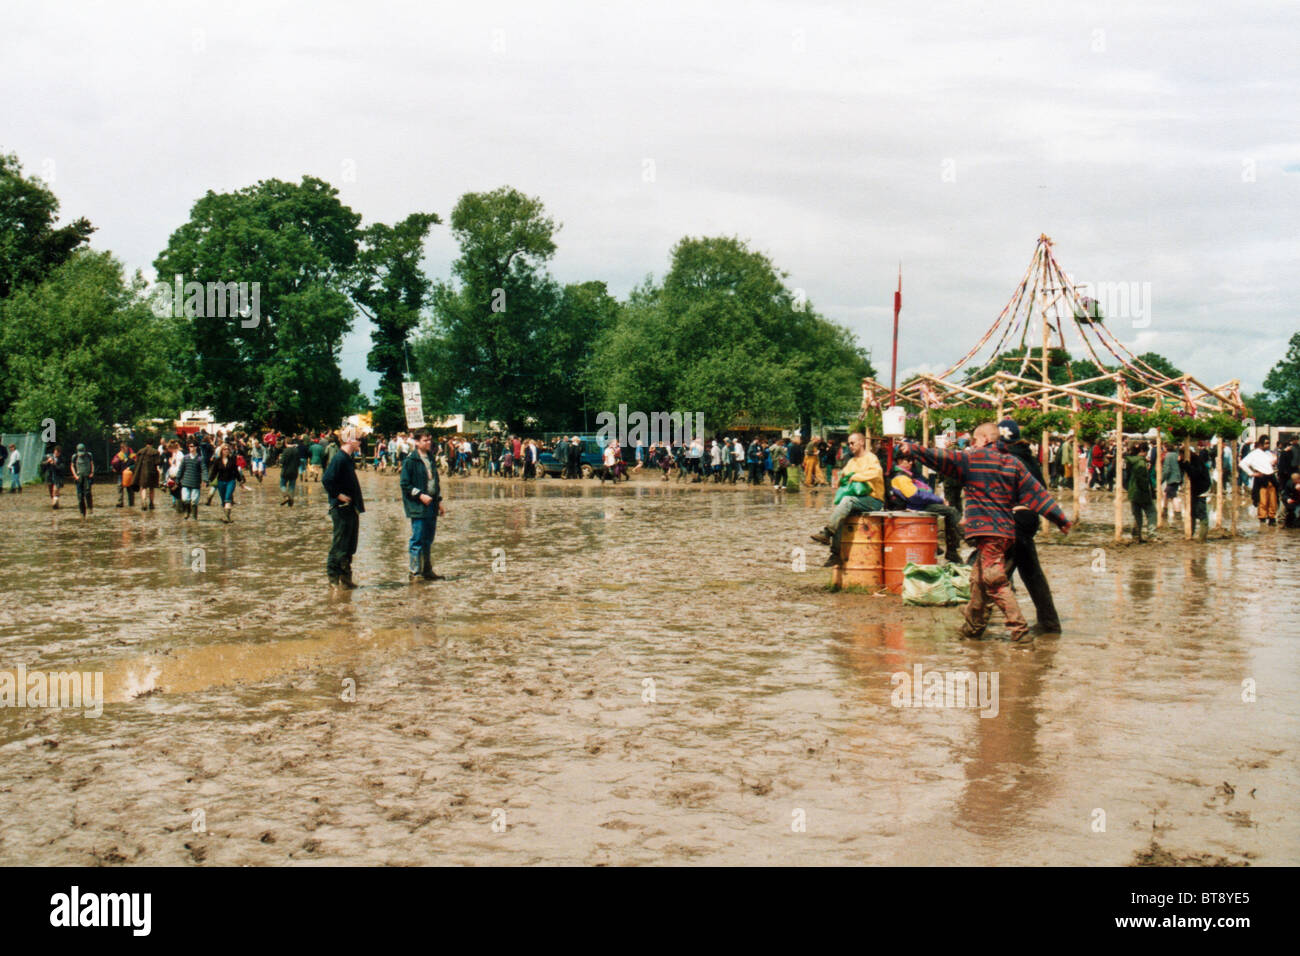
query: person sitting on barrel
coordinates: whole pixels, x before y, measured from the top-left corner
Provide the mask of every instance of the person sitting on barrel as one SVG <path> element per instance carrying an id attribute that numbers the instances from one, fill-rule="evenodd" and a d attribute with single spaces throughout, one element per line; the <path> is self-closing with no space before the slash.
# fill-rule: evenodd
<path id="1" fill-rule="evenodd" d="M 865 434 L 854 431 L 848 438 L 850 457 L 844 463 L 829 523 L 820 531 L 811 536 L 813 541 L 830 546 L 830 555 L 823 566 L 830 567 L 841 563 L 840 540 L 844 522 L 851 514 L 877 511 L 883 509 L 885 492 L 883 471 L 876 455 L 867 450 Z"/>
<path id="2" fill-rule="evenodd" d="M 911 510 L 938 515 L 944 519 L 945 550 L 938 552 L 941 556 L 945 554 L 950 562 L 961 563 L 959 551 L 960 537 L 960 515 L 957 509 L 945 503 L 944 499 L 933 491 L 914 471 L 912 456 L 905 452 L 899 452 L 890 481 L 889 490 L 891 505 L 895 504 L 901 510 Z"/>

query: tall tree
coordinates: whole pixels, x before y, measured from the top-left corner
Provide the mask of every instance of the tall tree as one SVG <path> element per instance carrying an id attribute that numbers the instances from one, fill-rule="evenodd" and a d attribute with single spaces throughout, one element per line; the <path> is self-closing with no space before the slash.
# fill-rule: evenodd
<path id="1" fill-rule="evenodd" d="M 70 257 L 73 251 L 86 242 L 95 229 L 84 216 L 61 228 L 55 228 L 59 203 L 53 192 L 39 179 L 24 176 L 16 154 L 0 154 L 0 300 L 6 298 L 20 285 L 38 282 Z"/>
<path id="2" fill-rule="evenodd" d="M 381 376 L 375 399 L 373 425 L 382 433 L 390 435 L 404 427 L 405 417 L 401 387 L 407 367 L 407 338 L 418 325 L 432 284 L 421 269 L 424 242 L 432 226 L 442 221 L 435 213 L 414 213 L 394 226 L 379 224 L 369 226 L 362 233 L 354 300 L 373 325 L 371 350 L 368 355 L 368 368 Z"/>
<path id="3" fill-rule="evenodd" d="M 194 205 L 189 221 L 175 231 L 154 264 L 163 285 L 180 276 L 182 281 L 259 284 L 261 305 L 256 316 L 193 314 L 186 303 L 188 400 L 196 405 L 211 406 L 220 419 L 256 422 L 264 419 L 281 428 L 338 423 L 358 388 L 343 378 L 339 365 L 342 338 L 351 326 L 355 311 L 348 292 L 356 283 L 360 216 L 342 203 L 332 185 L 307 176 L 299 184 L 270 179 L 232 193 L 209 192 Z"/>
<path id="4" fill-rule="evenodd" d="M 429 390 L 431 406 L 463 412 L 484 420 L 499 420 L 515 431 L 545 410 L 547 390 L 554 379 L 555 356 L 549 351 L 562 321 L 563 292 L 544 267 L 555 251 L 553 236 L 559 227 L 546 213 L 541 201 L 506 186 L 487 193 L 469 193 L 461 197 L 451 215 L 450 226 L 461 250 L 452 267 L 453 282 L 436 282 L 432 296 L 432 321 L 420 352 L 422 361 L 421 380 Z"/>
<path id="5" fill-rule="evenodd" d="M 150 308 L 143 277 L 127 282 L 121 264 L 108 253 L 78 250 L 38 285 L 25 285 L 0 303 L 0 380 L 11 390 L 4 426 L 16 430 L 40 430 L 45 419 L 53 420 L 57 432 L 94 432 L 113 424 L 130 425 L 145 417 L 175 417 L 178 410 L 180 381 L 172 360 L 180 351 L 181 329 L 178 320 L 156 316 Z"/>

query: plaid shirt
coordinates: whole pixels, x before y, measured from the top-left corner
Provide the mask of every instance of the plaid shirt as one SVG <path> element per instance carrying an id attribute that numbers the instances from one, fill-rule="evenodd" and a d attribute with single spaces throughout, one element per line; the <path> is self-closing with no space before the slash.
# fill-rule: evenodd
<path id="1" fill-rule="evenodd" d="M 984 536 L 1007 538 L 1015 538 L 1015 525 L 1012 509 L 1017 503 L 1039 513 L 1061 528 L 1068 527 L 1068 519 L 1045 488 L 1034 478 L 1019 460 L 991 445 L 955 452 L 932 450 L 910 444 L 904 444 L 915 460 L 948 477 L 961 480 L 966 501 L 964 535 L 969 538 Z"/>

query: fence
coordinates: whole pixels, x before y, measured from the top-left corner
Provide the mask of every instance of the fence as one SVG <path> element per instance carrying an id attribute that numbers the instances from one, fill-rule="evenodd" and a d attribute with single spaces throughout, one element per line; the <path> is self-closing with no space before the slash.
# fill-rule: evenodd
<path id="1" fill-rule="evenodd" d="M 44 442 L 41 441 L 40 433 L 5 433 L 0 436 L 7 450 L 11 444 L 15 445 L 20 457 L 21 470 L 20 475 L 22 483 L 36 480 L 39 476 L 39 465 L 44 456 Z M 7 459 L 3 467 L 3 480 L 0 485 L 4 489 L 8 489 L 11 474 L 10 463 Z"/>

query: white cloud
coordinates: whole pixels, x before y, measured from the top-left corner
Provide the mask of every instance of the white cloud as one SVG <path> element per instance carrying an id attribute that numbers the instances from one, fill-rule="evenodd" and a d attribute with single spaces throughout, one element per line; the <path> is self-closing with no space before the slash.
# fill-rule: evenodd
<path id="1" fill-rule="evenodd" d="M 1294 218 L 1298 86 L 1292 6 L 1283 3 L 1084 5 L 1056 14 L 1036 2 L 875 10 L 853 3 L 471 4 L 342 3 L 50 4 L 8 3 L 0 59 L 7 118 L 0 149 L 16 151 L 30 172 L 52 165 L 65 216 L 87 215 L 99 228 L 94 245 L 113 249 L 131 268 L 148 266 L 206 189 L 231 190 L 273 176 L 296 181 L 305 172 L 329 180 L 367 221 L 391 221 L 419 208 L 447 215 L 461 193 L 508 183 L 542 198 L 563 226 L 553 270 L 565 281 L 604 279 L 617 294 L 667 266 L 670 245 L 684 234 L 738 234 L 770 254 L 819 309 L 853 328 L 879 359 L 889 348 L 891 298 L 899 259 L 905 267 L 900 366 L 946 368 L 981 335 L 1011 295 L 1042 231 L 1053 236 L 1061 263 L 1078 276 L 1152 283 L 1155 349 L 1208 381 L 1238 377 L 1255 389 L 1296 330 L 1300 279 Z M 429 271 L 444 277 L 456 250 L 442 226 L 427 247 Z M 346 343 L 348 374 L 362 373 L 367 342 L 356 334 Z M 655 160 L 655 182 L 641 180 L 646 158 Z"/>

